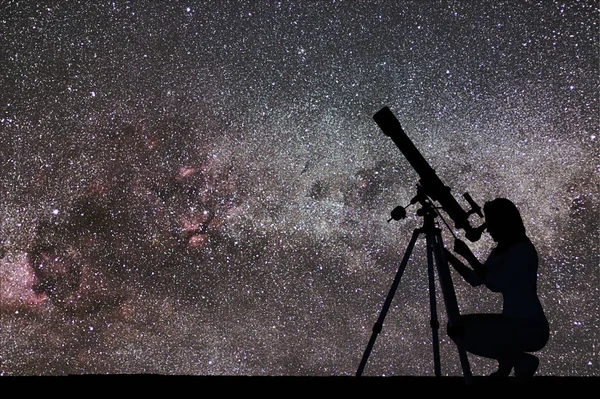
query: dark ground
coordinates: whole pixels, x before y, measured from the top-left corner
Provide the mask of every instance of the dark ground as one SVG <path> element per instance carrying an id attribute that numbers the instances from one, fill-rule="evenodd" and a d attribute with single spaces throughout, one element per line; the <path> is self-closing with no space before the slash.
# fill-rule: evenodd
<path id="1" fill-rule="evenodd" d="M 553 377 L 537 376 L 527 382 L 520 382 L 511 378 L 503 383 L 476 376 L 468 386 L 465 379 L 461 377 L 312 377 L 198 376 L 149 375 L 91 375 L 48 377 L 0 377 L 0 391 L 3 397 L 7 399 L 25 394 L 36 394 L 47 395 L 51 394 L 70 395 L 79 397 L 91 395 L 112 394 L 134 394 L 139 395 L 167 393 L 171 396 L 180 392 L 187 397 L 198 397 L 226 393 L 243 395 L 254 394 L 288 394 L 292 395 L 305 394 L 318 395 L 355 396 L 391 395 L 396 396 L 433 393 L 442 395 L 459 393 L 494 394 L 505 392 L 510 393 L 555 394 L 561 392 L 578 395 L 587 393 L 590 388 L 600 388 L 600 377 Z"/>

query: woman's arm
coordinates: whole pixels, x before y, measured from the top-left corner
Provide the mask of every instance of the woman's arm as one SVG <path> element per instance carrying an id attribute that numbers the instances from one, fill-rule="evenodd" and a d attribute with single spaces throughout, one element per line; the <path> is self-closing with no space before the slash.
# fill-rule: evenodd
<path id="1" fill-rule="evenodd" d="M 478 277 L 483 281 L 485 281 L 486 268 L 482 264 L 474 255 L 471 251 L 469 247 L 461 240 L 457 239 L 454 245 L 454 251 L 465 259 L 474 270 Z"/>
<path id="2" fill-rule="evenodd" d="M 482 284 L 484 282 L 480 279 L 476 277 L 478 277 L 474 271 L 467 266 L 446 249 L 445 250 L 445 255 L 446 259 L 463 278 L 466 281 L 473 286 L 477 286 Z"/>
<path id="3" fill-rule="evenodd" d="M 446 249 L 445 250 L 445 255 L 446 259 L 462 277 L 466 280 L 468 280 L 472 270 L 464 264 L 450 252 Z"/>

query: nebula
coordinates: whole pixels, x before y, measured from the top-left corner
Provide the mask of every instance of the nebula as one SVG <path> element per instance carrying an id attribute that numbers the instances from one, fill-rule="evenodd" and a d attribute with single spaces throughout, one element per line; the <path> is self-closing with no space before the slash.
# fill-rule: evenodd
<path id="1" fill-rule="evenodd" d="M 211 375 L 353 375 L 412 233 L 422 223 L 417 206 L 410 206 L 419 176 L 372 118 L 384 106 L 390 107 L 413 142 L 465 210 L 465 191 L 480 205 L 496 197 L 507 197 L 517 204 L 540 257 L 538 292 L 551 324 L 551 339 L 540 356 L 539 375 L 598 375 L 598 118 L 598 25 L 596 2 L 533 2 L 487 1 L 465 4 L 435 0 L 402 2 L 284 1 L 101 2 L 92 4 L 70 1 L 46 5 L 9 1 L 3 8 L 1 45 L 7 54 L 0 81 L 3 95 L 0 107 L 0 375 L 51 375 L 111 373 L 149 373 Z M 433 375 L 425 246 L 419 239 L 366 370 L 369 375 Z M 461 312 L 497 312 L 501 307 L 499 296 L 467 286 L 456 274 L 453 278 Z M 454 343 L 440 333 L 444 375 L 462 374 Z M 470 248 L 483 261 L 494 244 L 486 234 Z M 474 374 L 489 374 L 497 365 L 482 358 L 471 357 Z M 447 245 L 465 233 L 437 219 Z M 391 210 L 407 206 L 405 220 L 390 220 Z M 441 324 L 446 317 L 438 297 Z"/>

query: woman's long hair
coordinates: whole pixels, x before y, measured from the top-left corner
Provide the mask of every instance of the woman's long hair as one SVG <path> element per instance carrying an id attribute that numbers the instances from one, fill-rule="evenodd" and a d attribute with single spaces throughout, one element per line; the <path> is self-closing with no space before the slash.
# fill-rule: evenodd
<path id="1" fill-rule="evenodd" d="M 484 211 L 487 218 L 496 223 L 499 230 L 499 235 L 503 238 L 498 243 L 498 249 L 501 250 L 526 237 L 526 230 L 520 213 L 514 203 L 505 198 L 497 198 L 484 204 Z"/>

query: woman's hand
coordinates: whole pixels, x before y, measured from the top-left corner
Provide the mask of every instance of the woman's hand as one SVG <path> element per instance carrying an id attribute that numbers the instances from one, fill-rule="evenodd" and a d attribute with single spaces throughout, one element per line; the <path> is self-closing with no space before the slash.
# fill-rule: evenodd
<path id="1" fill-rule="evenodd" d="M 465 265 L 453 254 L 444 247 L 445 258 L 448 262 L 465 280 L 471 284 L 471 270 Z"/>
<path id="2" fill-rule="evenodd" d="M 466 258 L 472 255 L 472 253 L 470 249 L 467 245 L 466 243 L 459 239 L 456 239 L 454 243 L 454 252 Z"/>
<path id="3" fill-rule="evenodd" d="M 454 251 L 458 254 L 462 256 L 475 271 L 482 281 L 484 281 L 487 271 L 471 251 L 467 244 L 460 240 L 456 238 L 454 245 Z"/>

